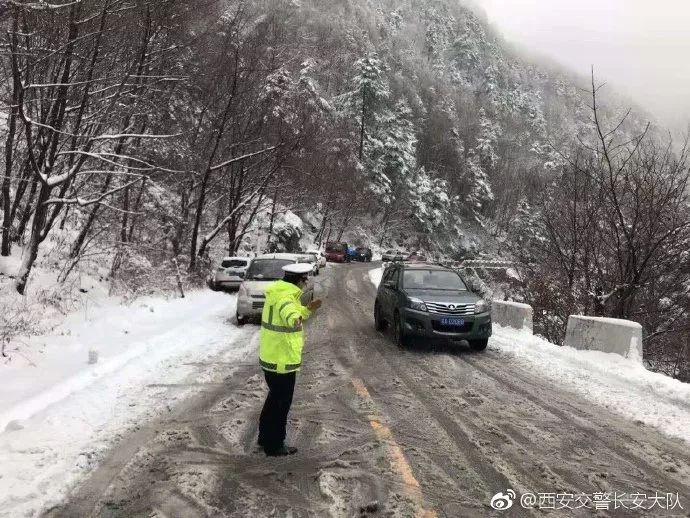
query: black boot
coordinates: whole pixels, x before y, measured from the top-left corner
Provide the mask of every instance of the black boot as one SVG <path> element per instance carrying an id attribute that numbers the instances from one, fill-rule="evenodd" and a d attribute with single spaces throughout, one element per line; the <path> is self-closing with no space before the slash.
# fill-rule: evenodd
<path id="1" fill-rule="evenodd" d="M 264 448 L 265 455 L 271 457 L 286 456 L 296 454 L 298 450 L 296 447 L 292 447 L 283 445 L 277 449 L 270 449 Z"/>

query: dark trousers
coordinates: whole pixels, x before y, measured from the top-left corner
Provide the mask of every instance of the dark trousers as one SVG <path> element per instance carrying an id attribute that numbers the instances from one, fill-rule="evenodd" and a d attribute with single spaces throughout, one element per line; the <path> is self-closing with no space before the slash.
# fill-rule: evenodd
<path id="1" fill-rule="evenodd" d="M 287 420 L 293 397 L 296 373 L 279 374 L 267 371 L 264 372 L 269 391 L 260 416 L 258 442 L 267 451 L 275 451 L 283 446 L 286 435 Z"/>

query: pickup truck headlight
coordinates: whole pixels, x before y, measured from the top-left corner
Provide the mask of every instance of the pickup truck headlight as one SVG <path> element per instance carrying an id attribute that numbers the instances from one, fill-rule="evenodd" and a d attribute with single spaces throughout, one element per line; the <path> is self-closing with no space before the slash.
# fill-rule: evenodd
<path id="1" fill-rule="evenodd" d="M 238 292 L 238 298 L 244 298 L 248 296 L 247 289 L 244 283 L 241 283 Z"/>
<path id="2" fill-rule="evenodd" d="M 475 314 L 483 313 L 488 311 L 490 309 L 489 305 L 486 301 L 482 300 L 481 300 L 475 304 Z"/>
<path id="3" fill-rule="evenodd" d="M 425 304 L 422 300 L 414 298 L 409 298 L 409 307 L 412 309 L 426 312 L 427 308 Z"/>

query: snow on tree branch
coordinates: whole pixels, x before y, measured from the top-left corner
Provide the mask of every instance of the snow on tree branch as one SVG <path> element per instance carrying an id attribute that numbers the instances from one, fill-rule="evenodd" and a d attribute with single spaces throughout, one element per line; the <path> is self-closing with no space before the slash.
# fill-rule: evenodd
<path id="1" fill-rule="evenodd" d="M 214 166 L 209 167 L 211 171 L 215 171 L 223 168 L 234 163 L 245 160 L 252 157 L 264 154 L 276 149 L 280 146 L 272 146 L 256 152 L 246 154 L 242 156 L 230 159 Z"/>
<path id="2" fill-rule="evenodd" d="M 86 199 L 78 197 L 72 198 L 51 198 L 45 201 L 44 205 L 62 204 L 69 205 L 77 205 L 81 207 L 85 207 L 99 203 L 106 198 L 116 193 L 124 190 L 146 179 L 146 177 L 142 177 L 119 187 L 114 188 L 106 192 L 101 194 L 95 198 L 90 199 Z"/>

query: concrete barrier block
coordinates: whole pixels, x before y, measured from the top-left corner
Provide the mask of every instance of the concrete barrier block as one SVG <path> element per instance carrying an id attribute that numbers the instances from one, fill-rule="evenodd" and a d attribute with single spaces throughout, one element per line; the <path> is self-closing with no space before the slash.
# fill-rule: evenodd
<path id="1" fill-rule="evenodd" d="M 492 303 L 492 321 L 501 326 L 527 330 L 531 333 L 533 330 L 533 310 L 530 305 L 516 302 L 494 300 Z"/>
<path id="2" fill-rule="evenodd" d="M 642 363 L 642 326 L 638 323 L 620 319 L 598 317 L 580 316 L 575 315 L 569 317 L 564 345 L 583 350 L 596 350 L 611 353 L 615 353 L 632 360 Z"/>

